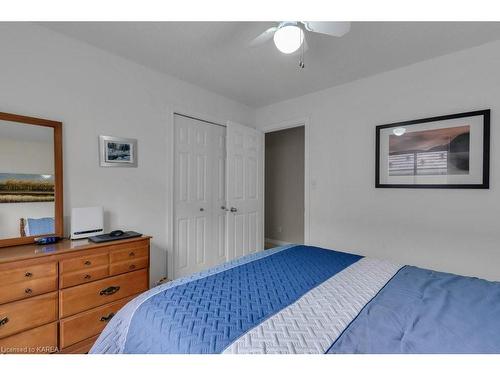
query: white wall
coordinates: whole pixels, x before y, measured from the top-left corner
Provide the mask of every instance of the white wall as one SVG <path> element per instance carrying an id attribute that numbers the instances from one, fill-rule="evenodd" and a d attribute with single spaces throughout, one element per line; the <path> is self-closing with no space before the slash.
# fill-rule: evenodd
<path id="1" fill-rule="evenodd" d="M 500 41 L 434 59 L 259 109 L 256 114 L 257 124 L 263 127 L 291 119 L 310 117 L 310 243 L 370 256 L 388 258 L 398 262 L 491 279 L 500 280 L 500 194 L 497 151 L 499 142 L 498 125 L 500 109 Z M 405 189 L 374 189 L 375 126 L 379 124 L 480 109 L 491 108 L 491 188 L 487 190 Z"/>
<path id="2" fill-rule="evenodd" d="M 54 154 L 53 129 L 44 127 L 31 127 L 17 123 L 5 121 L 0 121 L 0 173 L 40 174 L 54 174 Z M 34 133 L 43 135 L 43 139 L 30 139 L 29 135 L 19 134 L 11 134 L 16 130 L 20 130 L 25 131 L 33 128 Z M 11 135 L 4 130 L 10 131 Z"/>
<path id="3" fill-rule="evenodd" d="M 156 280 L 166 273 L 166 254 L 170 240 L 167 236 L 167 220 L 170 208 L 168 203 L 169 191 L 172 118 L 169 109 L 179 109 L 196 114 L 201 113 L 220 121 L 231 120 L 244 123 L 253 123 L 254 112 L 249 108 L 195 86 L 156 72 L 39 26 L 25 23 L 0 23 L 1 58 L 0 63 L 0 111 L 46 118 L 63 122 L 64 144 L 64 170 L 65 212 L 68 216 L 72 207 L 103 205 L 106 212 L 105 229 L 136 230 L 153 236 L 151 280 Z M 98 138 L 100 134 L 134 138 L 138 138 L 139 168 L 100 168 L 98 161 Z"/>
<path id="4" fill-rule="evenodd" d="M 25 134 L 26 126 L 11 122 L 0 121 L 0 173 L 43 174 L 54 174 L 54 163 L 53 130 L 50 128 L 38 128 L 35 132 L 34 136 L 41 136 L 43 139 L 38 140 L 34 139 L 29 139 L 29 135 Z M 54 217 L 55 207 L 54 202 L 26 202 L 22 203 L 0 203 L 0 239 L 20 237 L 20 218 L 33 218 Z M 21 130 L 20 134 L 16 134 L 16 130 Z"/>

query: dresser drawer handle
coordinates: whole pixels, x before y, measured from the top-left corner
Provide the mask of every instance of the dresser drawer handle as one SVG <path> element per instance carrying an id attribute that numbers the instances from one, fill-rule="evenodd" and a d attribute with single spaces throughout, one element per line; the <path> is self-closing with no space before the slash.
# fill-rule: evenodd
<path id="1" fill-rule="evenodd" d="M 0 326 L 4 326 L 5 325 L 9 322 L 9 318 L 7 317 L 3 317 L 5 318 L 0 319 Z"/>
<path id="2" fill-rule="evenodd" d="M 91 277 L 91 275 L 87 274 L 84 276 L 84 279 L 90 279 Z"/>
<path id="3" fill-rule="evenodd" d="M 100 295 L 111 295 L 119 291 L 120 289 L 120 287 L 118 286 L 111 286 L 109 287 L 104 289 L 100 291 Z"/>
<path id="4" fill-rule="evenodd" d="M 109 316 L 104 316 L 100 318 L 100 321 L 103 322 L 107 322 L 112 319 L 115 315 L 113 312 L 108 315 Z"/>
<path id="5" fill-rule="evenodd" d="M 137 267 L 133 264 L 129 266 L 129 269 L 132 270 L 136 268 Z"/>
<path id="6" fill-rule="evenodd" d="M 92 264 L 91 261 L 87 260 L 84 262 L 84 265 L 88 266 Z"/>
<path id="7" fill-rule="evenodd" d="M 131 257 L 135 256 L 135 253 L 134 252 L 130 252 L 129 255 Z"/>
<path id="8" fill-rule="evenodd" d="M 32 289 L 28 288 L 26 288 L 25 291 L 26 294 L 32 294 L 33 293 Z"/>
<path id="9" fill-rule="evenodd" d="M 26 272 L 24 276 L 28 278 L 32 277 L 34 275 L 30 272 Z"/>

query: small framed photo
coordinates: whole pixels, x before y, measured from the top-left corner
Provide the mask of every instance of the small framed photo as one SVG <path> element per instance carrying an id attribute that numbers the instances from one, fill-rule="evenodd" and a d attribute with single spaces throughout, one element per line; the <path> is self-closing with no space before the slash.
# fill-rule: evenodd
<path id="1" fill-rule="evenodd" d="M 100 167 L 137 167 L 137 140 L 134 139 L 106 136 L 101 135 L 99 138 L 100 160 Z"/>
<path id="2" fill-rule="evenodd" d="M 428 118 L 376 126 L 376 161 L 375 188 L 448 188 L 489 189 L 490 117 L 490 109 Z"/>

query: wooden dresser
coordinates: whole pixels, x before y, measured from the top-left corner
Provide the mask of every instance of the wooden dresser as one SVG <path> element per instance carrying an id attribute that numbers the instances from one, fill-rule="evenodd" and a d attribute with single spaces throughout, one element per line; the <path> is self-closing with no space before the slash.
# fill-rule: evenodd
<path id="1" fill-rule="evenodd" d="M 149 283 L 149 252 L 150 236 L 97 244 L 91 243 L 86 240 L 72 241 L 66 240 L 53 245 L 24 245 L 0 248 L 0 353 L 86 353 L 90 348 L 107 323 L 119 309 L 138 294 L 148 289 Z"/>

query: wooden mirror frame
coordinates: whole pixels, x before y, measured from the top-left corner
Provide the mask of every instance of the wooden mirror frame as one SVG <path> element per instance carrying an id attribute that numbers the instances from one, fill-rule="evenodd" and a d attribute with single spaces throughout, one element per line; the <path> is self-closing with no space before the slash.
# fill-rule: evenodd
<path id="1" fill-rule="evenodd" d="M 54 214 L 55 220 L 55 233 L 51 233 L 46 235 L 54 235 L 62 238 L 64 234 L 63 217 L 63 171 L 62 148 L 62 123 L 55 121 L 1 112 L 0 113 L 0 121 L 7 121 L 19 123 L 25 125 L 40 126 L 52 128 L 54 137 L 54 185 L 54 196 L 55 210 Z M 0 248 L 10 246 L 33 243 L 35 237 L 42 237 L 40 236 L 30 236 L 28 237 L 23 237 L 0 239 Z"/>

